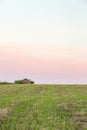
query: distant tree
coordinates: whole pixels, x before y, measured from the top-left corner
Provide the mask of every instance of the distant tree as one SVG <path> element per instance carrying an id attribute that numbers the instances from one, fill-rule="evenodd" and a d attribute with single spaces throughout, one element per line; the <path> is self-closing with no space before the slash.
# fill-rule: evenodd
<path id="1" fill-rule="evenodd" d="M 23 81 L 19 80 L 17 80 L 13 83 L 18 84 L 24 84 Z"/>

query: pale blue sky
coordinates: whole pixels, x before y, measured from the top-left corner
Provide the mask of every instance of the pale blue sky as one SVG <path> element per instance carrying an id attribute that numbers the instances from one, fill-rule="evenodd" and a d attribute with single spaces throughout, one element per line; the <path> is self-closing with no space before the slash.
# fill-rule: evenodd
<path id="1" fill-rule="evenodd" d="M 49 64 L 47 65 L 51 65 L 49 60 L 52 56 L 52 60 L 56 58 L 55 62 L 53 61 L 54 63 L 60 59 L 65 59 L 66 62 L 66 58 L 73 59 L 72 62 L 77 61 L 76 66 L 73 65 L 69 63 L 71 68 L 71 70 L 66 69 L 67 71 L 71 71 L 70 75 L 66 73 L 61 73 L 60 78 L 60 83 L 65 83 L 65 81 L 70 82 L 76 83 L 86 82 L 86 73 L 81 74 L 77 73 L 77 78 L 75 78 L 75 74 L 72 74 L 73 70 L 77 67 L 78 69 L 78 64 L 82 62 L 84 62 L 82 66 L 84 69 L 82 72 L 82 68 L 80 73 L 85 72 L 87 72 L 87 70 L 84 66 L 87 61 L 87 8 L 87 1 L 85 0 L 0 0 L 0 45 L 1 51 L 3 47 L 8 48 L 7 52 L 9 52 L 13 55 L 11 51 L 12 47 L 14 47 L 14 44 L 16 49 L 12 50 L 15 54 L 17 49 L 22 47 L 22 49 L 18 52 L 25 55 L 27 60 L 27 56 L 32 56 L 29 58 L 34 58 L 32 61 L 32 66 L 35 59 L 40 59 L 42 55 L 42 59 L 44 63 L 46 59 L 46 54 L 48 54 L 49 54 L 48 59 Z M 59 78 L 59 74 L 53 73 L 53 76 L 49 77 L 50 73 L 47 74 L 40 73 L 39 74 L 35 72 L 35 75 L 31 70 L 31 77 L 37 78 L 35 79 L 37 80 L 41 79 L 41 83 L 53 81 L 53 83 L 57 83 L 57 79 Z M 1 66 L 0 67 L 0 71 L 3 78 L 1 79 L 14 79 L 16 77 L 20 77 L 21 73 L 17 75 L 9 71 L 8 68 L 4 68 L 3 72 Z M 0 59 L 5 59 L 1 61 L 3 65 L 4 64 L 6 59 L 11 58 L 9 53 L 8 58 L 4 53 L 5 51 L 2 51 L 3 55 L 1 55 Z M 44 80 L 43 76 L 48 77 L 46 81 Z M 54 66 L 52 66 L 49 71 L 54 69 Z M 11 77 L 7 78 L 8 73 Z M 25 51 L 23 51 L 23 45 L 25 49 Z M 41 45 L 43 49 L 40 51 Z M 68 65 L 64 67 L 68 69 Z M 11 59 L 10 59 L 10 63 L 12 62 Z M 25 73 L 24 76 L 26 76 L 27 75 Z M 30 75 L 28 74 L 27 74 L 28 77 Z M 33 49 L 29 50 L 31 48 L 30 47 Z M 9 62 L 8 60 L 7 65 Z M 25 71 L 24 69 L 23 74 Z M 31 47 L 32 44 L 33 47 Z M 60 65 L 61 67 L 61 62 Z M 6 78 L 5 76 L 6 73 Z M 63 78 L 66 77 L 65 79 Z M 77 79 L 76 81 L 74 80 Z M 48 49 L 48 53 L 47 52 Z"/>
<path id="2" fill-rule="evenodd" d="M 10 0 L 2 0 L 0 3 L 0 34 L 1 38 L 0 39 L 0 43 L 9 43 L 20 44 L 28 43 L 52 44 L 62 44 L 66 46 L 74 46 L 74 45 L 78 47 L 79 46 L 83 47 L 83 45 L 87 47 L 86 42 L 87 44 L 87 37 L 86 39 L 87 33 L 87 4 L 86 0 L 43 0 L 45 1 L 39 0 L 14 0 L 16 1 Z"/>

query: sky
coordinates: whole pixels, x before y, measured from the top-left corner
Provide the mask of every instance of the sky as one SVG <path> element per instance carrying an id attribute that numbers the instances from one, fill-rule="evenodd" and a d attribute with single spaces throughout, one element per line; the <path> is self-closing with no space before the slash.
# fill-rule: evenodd
<path id="1" fill-rule="evenodd" d="M 86 84 L 87 82 L 87 1 L 85 0 L 29 0 L 0 0 L 0 81 L 10 81 L 12 82 L 17 79 L 29 78 L 35 81 L 35 83 L 46 84 Z"/>

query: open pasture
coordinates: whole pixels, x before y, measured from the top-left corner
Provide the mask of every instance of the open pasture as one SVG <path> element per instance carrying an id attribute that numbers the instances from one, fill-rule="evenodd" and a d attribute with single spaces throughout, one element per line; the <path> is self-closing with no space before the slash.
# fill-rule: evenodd
<path id="1" fill-rule="evenodd" d="M 7 85 L 0 85 L 0 130 L 87 130 L 87 85 L 27 85 L 23 84 L 21 85 L 13 84 L 9 84 Z"/>

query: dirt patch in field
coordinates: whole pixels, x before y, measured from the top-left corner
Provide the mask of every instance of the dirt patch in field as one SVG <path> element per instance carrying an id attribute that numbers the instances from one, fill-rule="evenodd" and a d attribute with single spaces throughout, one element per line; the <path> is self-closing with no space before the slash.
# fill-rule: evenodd
<path id="1" fill-rule="evenodd" d="M 10 111 L 11 110 L 5 109 L 0 109 L 0 124 L 1 122 L 1 121 L 9 115 Z"/>
<path id="2" fill-rule="evenodd" d="M 18 102 L 14 102 L 9 105 L 12 107 L 18 106 L 18 105 L 22 102 L 16 101 Z"/>
<path id="3" fill-rule="evenodd" d="M 9 105 L 11 106 L 10 109 L 6 108 L 2 109 L 0 109 L 0 125 L 2 121 L 9 116 L 13 109 L 11 108 L 15 108 L 14 107 L 20 104 L 20 102 L 14 102 Z"/>
<path id="4" fill-rule="evenodd" d="M 72 121 L 73 119 L 75 123 L 76 121 L 76 123 L 79 128 L 79 130 L 83 130 L 83 129 L 87 128 L 87 114 L 86 116 L 85 112 L 76 112 L 78 113 L 74 113 L 76 114 L 72 116 Z"/>
<path id="5" fill-rule="evenodd" d="M 70 114 L 71 121 L 72 119 L 73 123 L 74 121 L 77 126 L 78 130 L 83 130 L 87 128 L 87 114 L 85 110 L 86 109 L 83 109 L 79 111 L 78 109 L 78 112 L 76 108 L 78 107 L 78 103 L 77 102 L 75 103 L 67 103 L 63 104 L 64 111 L 68 113 L 69 116 Z"/>

